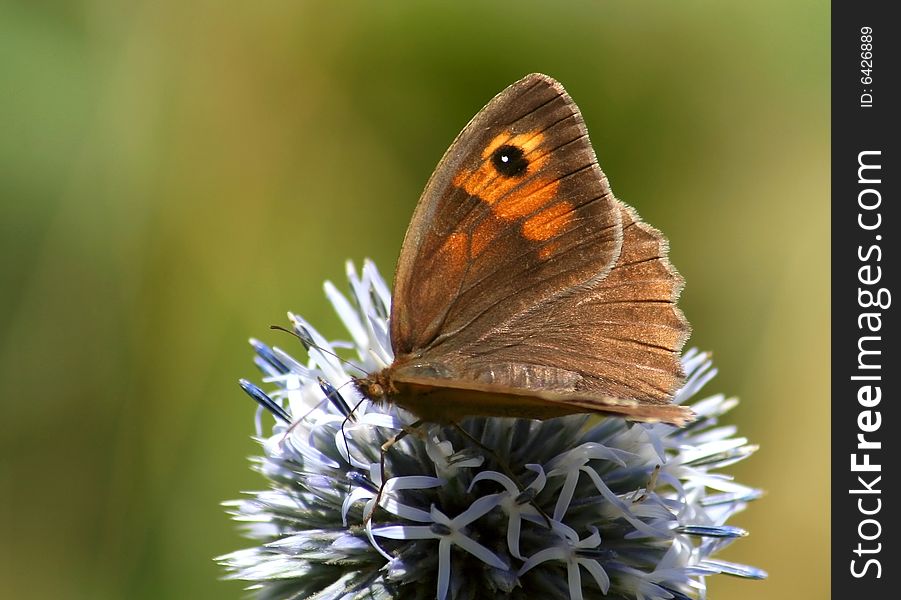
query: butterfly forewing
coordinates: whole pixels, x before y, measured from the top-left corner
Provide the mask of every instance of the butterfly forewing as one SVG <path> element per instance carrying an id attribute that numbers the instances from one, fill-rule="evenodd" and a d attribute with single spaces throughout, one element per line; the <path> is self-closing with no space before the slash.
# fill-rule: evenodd
<path id="1" fill-rule="evenodd" d="M 581 285 L 609 270 L 621 250 L 620 213 L 598 166 L 579 112 L 557 82 L 538 74 L 525 78 L 499 95 L 475 117 L 454 142 L 425 189 L 405 238 L 395 279 L 391 332 L 396 357 L 440 347 L 452 348 L 465 340 L 485 335 L 512 314 L 516 314 L 564 289 Z"/>
<path id="2" fill-rule="evenodd" d="M 634 211 L 615 199 L 596 161 L 580 112 L 559 84 L 544 75 L 530 75 L 498 95 L 470 122 L 446 153 L 420 199 L 403 245 L 396 275 L 390 327 L 396 362 L 387 370 L 398 402 L 423 417 L 452 418 L 473 414 L 545 418 L 568 413 L 597 411 L 621 414 L 637 419 L 683 423 L 691 413 L 668 403 L 684 379 L 678 357 L 689 328 L 675 303 L 683 282 L 668 262 L 666 241 L 658 231 L 640 222 Z"/>

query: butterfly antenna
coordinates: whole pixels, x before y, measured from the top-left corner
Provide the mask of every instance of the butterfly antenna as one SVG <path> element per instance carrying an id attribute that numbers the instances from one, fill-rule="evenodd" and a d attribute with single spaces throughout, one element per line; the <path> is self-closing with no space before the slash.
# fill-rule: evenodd
<path id="1" fill-rule="evenodd" d="M 342 435 L 344 435 L 343 427 L 349 417 L 353 421 L 353 412 L 358 407 L 362 400 L 351 410 L 343 397 L 338 393 L 338 389 L 352 382 L 349 381 L 336 388 L 320 377 L 319 384 L 326 396 L 316 404 L 302 416 L 292 422 L 288 421 L 290 425 L 286 430 L 282 439 L 284 441 L 294 430 L 298 425 L 304 421 L 315 411 L 323 406 L 326 402 L 330 402 L 338 411 L 345 415 L 345 419 L 342 425 Z M 346 436 L 344 438 L 349 457 L 349 446 L 348 448 Z"/>
<path id="2" fill-rule="evenodd" d="M 364 375 L 368 375 L 367 371 L 358 365 L 346 359 L 331 351 L 316 344 L 313 339 L 305 329 L 301 325 L 296 325 L 294 330 L 289 329 L 279 325 L 270 325 L 270 329 L 286 332 L 298 338 L 308 352 L 310 348 L 314 348 L 337 359 L 343 363 L 359 371 Z"/>
<path id="3" fill-rule="evenodd" d="M 325 393 L 326 397 L 345 417 L 341 424 L 340 429 L 348 457 L 350 459 L 350 451 L 345 428 L 348 422 L 355 422 L 356 418 L 354 414 L 366 399 L 365 397 L 360 400 L 351 408 L 339 393 L 340 389 L 353 381 L 346 382 L 337 388 L 334 387 L 328 382 L 319 376 L 318 381 L 321 390 Z"/>

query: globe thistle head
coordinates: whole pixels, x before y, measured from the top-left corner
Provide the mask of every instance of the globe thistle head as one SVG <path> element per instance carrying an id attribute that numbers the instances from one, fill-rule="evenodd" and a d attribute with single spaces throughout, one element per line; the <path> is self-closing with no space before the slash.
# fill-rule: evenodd
<path id="1" fill-rule="evenodd" d="M 364 372 L 377 372 L 393 360 L 387 325 L 391 294 L 372 263 L 367 262 L 360 275 L 348 263 L 349 299 L 328 282 L 324 289 L 349 333 L 350 342 L 329 342 L 299 316 L 289 315 L 309 357 L 302 363 L 286 352 L 251 339 L 267 391 L 242 379 L 242 386 L 259 404 L 256 427 L 263 454 L 253 459 L 255 468 L 269 481 L 269 488 L 225 505 L 257 545 L 219 557 L 230 578 L 246 581 L 260 598 L 375 599 L 479 598 L 490 597 L 569 599 L 593 598 L 655 600 L 704 598 L 706 576 L 720 574 L 756 579 L 767 576 L 760 569 L 711 558 L 716 552 L 747 533 L 726 521 L 761 493 L 737 482 L 719 470 L 750 455 L 757 449 L 718 419 L 738 402 L 719 395 L 696 400 L 697 393 L 716 373 L 708 356 L 691 349 L 682 357 L 688 380 L 674 401 L 689 404 L 698 418 L 685 428 L 579 415 L 541 421 L 505 418 L 468 418 L 457 426 L 426 424 L 412 431 L 404 427 L 417 419 L 395 406 L 378 406 L 361 397 L 351 381 L 362 374 L 337 355 L 343 353 Z M 263 426 L 266 412 L 275 416 L 274 426 Z"/>

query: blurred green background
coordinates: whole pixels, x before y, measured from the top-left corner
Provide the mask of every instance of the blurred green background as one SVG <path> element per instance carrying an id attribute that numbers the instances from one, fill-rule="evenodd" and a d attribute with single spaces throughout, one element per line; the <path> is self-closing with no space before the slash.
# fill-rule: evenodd
<path id="1" fill-rule="evenodd" d="M 561 80 L 584 111 L 600 161 L 618 195 L 671 238 L 673 261 L 687 279 L 683 305 L 696 330 L 689 344 L 713 351 L 721 374 L 707 389 L 739 395 L 744 402 L 728 418 L 762 450 L 733 473 L 769 494 L 734 520 L 752 532 L 722 555 L 768 569 L 768 582 L 711 579 L 711 598 L 823 599 L 829 585 L 829 120 L 829 9 L 827 1 L 623 1 L 448 3 L 311 3 L 291 0 L 251 3 L 86 0 L 0 3 L 0 291 L 0 582 L 9 598 L 238 598 L 241 585 L 223 581 L 211 557 L 245 545 L 217 503 L 264 483 L 247 468 L 254 407 L 234 381 L 255 374 L 246 338 L 253 335 L 291 347 L 291 341 L 266 330 L 290 309 L 303 314 L 332 337 L 342 332 L 320 290 L 324 278 L 342 281 L 344 259 L 370 257 L 390 276 L 411 211 L 428 176 L 457 131 L 494 94 L 527 72 L 542 71 Z"/>

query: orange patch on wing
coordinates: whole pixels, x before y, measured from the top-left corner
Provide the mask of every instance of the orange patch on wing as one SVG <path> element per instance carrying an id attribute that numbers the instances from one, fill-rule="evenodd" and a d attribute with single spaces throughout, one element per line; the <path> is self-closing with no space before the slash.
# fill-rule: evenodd
<path id="1" fill-rule="evenodd" d="M 550 158 L 547 154 L 535 156 L 531 156 L 541 145 L 545 138 L 541 132 L 531 132 L 515 135 L 507 131 L 494 137 L 482 152 L 482 162 L 476 170 L 462 170 L 453 178 L 453 186 L 463 189 L 472 196 L 477 196 L 490 205 L 494 204 L 503 198 L 521 182 L 522 178 L 533 174 L 544 166 Z M 499 174 L 492 163 L 491 158 L 492 153 L 504 144 L 521 148 L 529 161 L 528 167 L 523 175 L 519 177 L 506 177 Z"/>
<path id="2" fill-rule="evenodd" d="M 524 222 L 522 228 L 523 236 L 530 240 L 543 241 L 550 239 L 561 233 L 571 220 L 573 206 L 568 202 L 563 201 L 552 205 Z"/>
<path id="3" fill-rule="evenodd" d="M 469 237 L 466 233 L 456 232 L 447 237 L 441 247 L 437 255 L 437 259 L 453 268 L 462 268 L 466 263 L 469 251 Z"/>
<path id="4" fill-rule="evenodd" d="M 495 174 L 488 163 L 483 163 L 477 170 L 473 171 L 465 169 L 459 172 L 454 178 L 453 185 L 466 191 L 470 196 L 479 196 L 482 189 Z"/>
<path id="5" fill-rule="evenodd" d="M 538 178 L 520 188 L 513 191 L 507 196 L 492 206 L 492 212 L 503 219 L 513 220 L 530 215 L 555 198 L 560 185 L 560 180 L 547 180 Z"/>
<path id="6" fill-rule="evenodd" d="M 499 134 L 493 138 L 482 152 L 482 158 L 486 159 L 498 148 L 511 140 L 512 132 L 506 131 L 500 134 Z"/>
<path id="7" fill-rule="evenodd" d="M 505 144 L 515 146 L 521 148 L 525 154 L 527 154 L 538 148 L 544 140 L 544 135 L 537 131 L 523 133 L 513 136 L 509 130 L 494 137 L 482 152 L 482 158 L 487 159 L 496 149 Z"/>
<path id="8" fill-rule="evenodd" d="M 453 178 L 453 185 L 491 206 L 491 213 L 475 226 L 470 239 L 465 233 L 455 233 L 446 240 L 440 251 L 441 260 L 453 263 L 452 269 L 463 265 L 465 260 L 482 254 L 495 239 L 508 227 L 507 222 L 525 219 L 522 225 L 522 235 L 531 240 L 543 241 L 555 236 L 569 223 L 569 217 L 563 217 L 573 208 L 568 202 L 559 202 L 542 211 L 542 208 L 553 202 L 559 192 L 560 180 L 534 176 L 550 161 L 550 153 L 539 153 L 546 136 L 539 131 L 513 135 L 509 130 L 497 135 L 489 142 L 481 153 L 482 161 L 475 170 L 463 169 Z M 521 148 L 529 163 L 524 173 L 514 177 L 505 176 L 497 171 L 492 160 L 493 153 L 504 144 Z M 534 177 L 527 182 L 522 182 L 529 177 Z"/>
<path id="9" fill-rule="evenodd" d="M 539 251 L 539 258 L 542 260 L 546 260 L 558 251 L 560 246 L 559 242 L 555 241 L 542 247 Z"/>
<path id="10" fill-rule="evenodd" d="M 481 254 L 506 226 L 492 215 L 484 219 L 477 225 L 472 233 L 470 249 L 470 256 L 475 257 Z"/>

